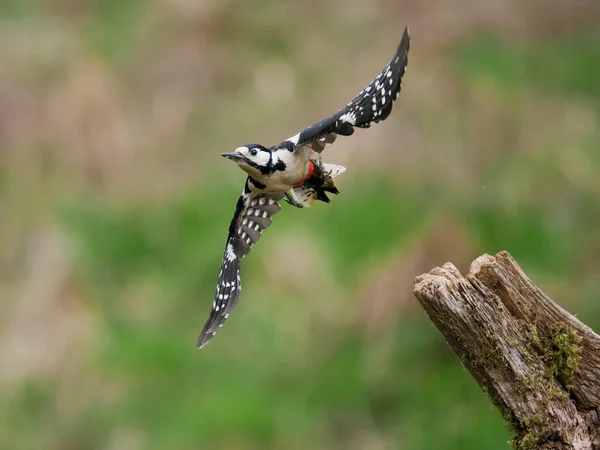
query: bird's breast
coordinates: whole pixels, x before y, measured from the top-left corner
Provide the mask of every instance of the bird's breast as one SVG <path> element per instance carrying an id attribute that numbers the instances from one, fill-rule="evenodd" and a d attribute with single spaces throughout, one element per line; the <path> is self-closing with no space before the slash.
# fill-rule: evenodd
<path id="1" fill-rule="evenodd" d="M 293 152 L 287 152 L 281 154 L 280 158 L 285 164 L 285 170 L 278 170 L 263 177 L 259 181 L 267 187 L 262 191 L 271 194 L 280 193 L 284 193 L 305 179 L 308 174 L 310 167 L 309 168 L 310 148 L 301 148 Z"/>
<path id="2" fill-rule="evenodd" d="M 290 168 L 289 166 L 283 171 L 278 171 L 273 173 L 266 177 L 264 184 L 267 186 L 267 189 L 273 192 L 287 192 L 292 187 L 306 178 L 308 171 L 308 163 L 304 163 L 302 164 L 296 164 Z"/>

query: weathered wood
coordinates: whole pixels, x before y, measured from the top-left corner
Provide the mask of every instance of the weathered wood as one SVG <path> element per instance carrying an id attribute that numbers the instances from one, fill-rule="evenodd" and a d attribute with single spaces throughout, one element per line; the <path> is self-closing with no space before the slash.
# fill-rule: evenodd
<path id="1" fill-rule="evenodd" d="M 499 410 L 516 436 L 513 442 L 516 449 L 535 449 L 600 450 L 600 336 L 556 304 L 531 282 L 512 257 L 505 251 L 494 256 L 484 255 L 473 262 L 468 275 L 464 278 L 450 262 L 415 279 L 414 293 L 432 321 L 443 335 L 453 350 Z"/>

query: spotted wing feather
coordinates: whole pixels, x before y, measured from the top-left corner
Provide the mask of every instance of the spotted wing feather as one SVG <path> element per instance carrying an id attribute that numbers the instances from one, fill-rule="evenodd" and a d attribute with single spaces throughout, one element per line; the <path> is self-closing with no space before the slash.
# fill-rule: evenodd
<path id="1" fill-rule="evenodd" d="M 260 238 L 263 231 L 271 225 L 272 221 L 271 217 L 279 211 L 281 207 L 278 202 L 280 197 L 251 193 L 247 183 L 244 192 L 238 200 L 233 218 L 230 225 L 228 237 L 211 312 L 209 318 L 199 336 L 196 347 L 201 348 L 209 342 L 226 320 L 239 299 L 241 287 L 240 268 L 240 262 L 250 251 L 252 247 Z"/>
<path id="2" fill-rule="evenodd" d="M 401 89 L 402 78 L 406 70 L 410 45 L 410 36 L 406 27 L 394 57 L 377 77 L 348 104 L 329 117 L 307 128 L 294 136 L 287 139 L 277 146 L 292 151 L 305 145 L 310 145 L 313 150 L 319 153 L 325 148 L 326 144 L 334 142 L 337 135 L 349 136 L 354 133 L 354 128 L 368 128 L 373 123 L 377 123 L 386 119 L 391 112 L 393 103 L 397 98 Z"/>

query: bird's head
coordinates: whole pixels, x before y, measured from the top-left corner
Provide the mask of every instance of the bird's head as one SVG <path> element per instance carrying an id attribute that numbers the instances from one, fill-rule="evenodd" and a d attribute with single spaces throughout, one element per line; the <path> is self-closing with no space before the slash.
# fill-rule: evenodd
<path id="1" fill-rule="evenodd" d="M 266 173 L 269 171 L 272 159 L 272 154 L 270 150 L 258 144 L 251 144 L 239 147 L 233 152 L 223 153 L 222 156 L 233 161 L 243 170 L 251 176 L 256 177 Z"/>

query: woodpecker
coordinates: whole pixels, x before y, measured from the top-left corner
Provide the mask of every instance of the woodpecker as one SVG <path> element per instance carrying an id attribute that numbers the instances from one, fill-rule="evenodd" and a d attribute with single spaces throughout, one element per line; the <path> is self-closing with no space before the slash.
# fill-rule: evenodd
<path id="1" fill-rule="evenodd" d="M 234 152 L 223 153 L 222 156 L 236 163 L 247 175 L 243 191 L 237 202 L 229 230 L 211 313 L 197 340 L 197 348 L 201 348 L 209 342 L 226 320 L 238 301 L 241 289 L 240 260 L 246 256 L 265 230 L 272 224 L 272 216 L 281 210 L 281 200 L 299 208 L 309 207 L 316 201 L 331 202 L 326 193 L 339 194 L 333 180 L 347 169 L 341 166 L 322 162 L 321 153 L 327 145 L 333 143 L 338 135 L 349 136 L 354 133 L 354 128 L 368 128 L 373 124 L 385 120 L 389 115 L 401 89 L 402 78 L 406 70 L 410 43 L 409 28 L 405 28 L 400 42 L 392 59 L 373 81 L 345 106 L 332 115 L 274 146 L 268 148 L 258 144 L 251 144 L 238 147 Z"/>

